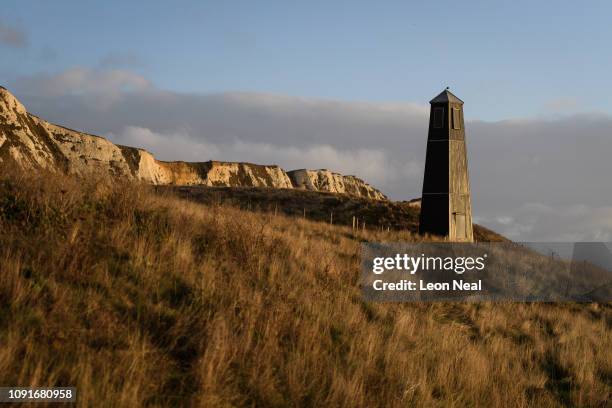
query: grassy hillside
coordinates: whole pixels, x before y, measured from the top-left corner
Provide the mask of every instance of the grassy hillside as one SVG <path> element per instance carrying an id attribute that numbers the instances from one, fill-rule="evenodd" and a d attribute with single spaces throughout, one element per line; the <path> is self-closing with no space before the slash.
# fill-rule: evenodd
<path id="1" fill-rule="evenodd" d="M 170 191 L 183 198 L 210 205 L 227 205 L 251 211 L 275 212 L 280 214 L 344 226 L 352 226 L 354 216 L 358 222 L 361 229 L 364 225 L 367 230 L 386 230 L 418 232 L 419 214 L 420 209 L 410 206 L 408 202 L 398 202 L 383 200 L 374 200 L 346 195 L 295 189 L 278 189 L 247 187 L 157 186 L 157 191 L 163 192 Z M 474 225 L 474 234 L 477 241 L 487 242 L 508 241 L 504 237 L 482 226 Z"/>
<path id="2" fill-rule="evenodd" d="M 279 215 L 246 211 L 224 205 L 195 203 L 139 186 L 95 180 L 0 174 L 0 384 L 5 385 L 75 385 L 82 406 L 368 406 L 604 406 L 609 402 L 612 379 L 612 309 L 609 304 L 375 304 L 363 302 L 357 285 L 360 240 L 418 240 L 411 232 L 352 231 L 346 227 Z"/>

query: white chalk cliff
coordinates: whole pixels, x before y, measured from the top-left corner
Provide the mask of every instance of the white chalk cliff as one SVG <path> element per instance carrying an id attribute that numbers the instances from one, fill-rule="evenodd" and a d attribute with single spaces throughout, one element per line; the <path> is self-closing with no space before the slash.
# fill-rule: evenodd
<path id="1" fill-rule="evenodd" d="M 5 88 L 0 87 L 0 164 L 13 164 L 27 170 L 45 169 L 56 172 L 81 175 L 91 173 L 106 174 L 156 184 L 223 186 L 235 187 L 243 186 L 279 188 L 295 188 L 344 194 L 380 200 L 387 199 L 382 193 L 355 176 L 346 176 L 326 170 L 295 170 L 287 172 L 275 165 L 260 165 L 248 163 L 211 161 L 203 162 L 169 162 L 157 160 L 152 154 L 143 149 L 117 145 L 101 137 L 73 130 L 47 122 L 27 112 L 24 106 Z"/>
<path id="2" fill-rule="evenodd" d="M 314 170 L 300 169 L 287 172 L 294 187 L 310 190 L 321 191 L 326 191 L 380 200 L 384 200 L 387 198 L 381 192 L 355 176 L 349 175 L 347 176 L 324 169 Z"/>

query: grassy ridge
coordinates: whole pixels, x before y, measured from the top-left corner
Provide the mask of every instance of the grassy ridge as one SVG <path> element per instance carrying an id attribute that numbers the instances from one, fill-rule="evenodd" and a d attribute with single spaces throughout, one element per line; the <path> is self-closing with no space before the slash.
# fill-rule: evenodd
<path id="1" fill-rule="evenodd" d="M 411 232 L 361 231 L 353 234 L 350 228 L 278 215 L 255 213 L 221 205 L 193 203 L 141 186 L 96 180 L 0 174 L 0 384 L 5 385 L 75 385 L 81 406 L 247 406 L 401 406 L 412 405 L 439 406 L 604 406 L 610 397 L 612 378 L 612 310 L 609 305 L 535 304 L 373 304 L 363 302 L 357 287 L 360 240 L 418 240 Z"/>
<path id="2" fill-rule="evenodd" d="M 211 205 L 223 204 L 247 210 L 270 212 L 338 225 L 352 226 L 353 216 L 358 222 L 361 229 L 364 225 L 369 230 L 386 230 L 418 232 L 419 214 L 421 210 L 405 202 L 367 199 L 348 195 L 297 189 L 279 189 L 248 187 L 163 186 L 157 186 L 155 190 L 163 192 L 171 191 L 181 197 L 193 201 Z M 504 237 L 479 225 L 474 225 L 474 236 L 477 241 L 486 242 L 508 241 Z"/>

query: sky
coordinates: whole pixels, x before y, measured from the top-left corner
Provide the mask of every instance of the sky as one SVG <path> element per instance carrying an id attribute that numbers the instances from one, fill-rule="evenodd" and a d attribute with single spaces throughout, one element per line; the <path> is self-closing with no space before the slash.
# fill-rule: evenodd
<path id="1" fill-rule="evenodd" d="M 166 160 L 232 160 L 278 164 L 285 168 L 326 168 L 362 177 L 394 199 L 408 199 L 420 195 L 428 120 L 428 101 L 447 86 L 464 101 L 475 220 L 517 240 L 612 240 L 612 189 L 608 180 L 612 167 L 608 159 L 612 146 L 612 55 L 610 51 L 612 3 L 603 1 L 425 2 L 318 1 L 300 2 L 260 1 L 186 2 L 135 2 L 29 1 L 4 1 L 0 22 L 0 81 L 34 113 L 54 122 L 105 136 L 116 142 L 144 147 Z"/>

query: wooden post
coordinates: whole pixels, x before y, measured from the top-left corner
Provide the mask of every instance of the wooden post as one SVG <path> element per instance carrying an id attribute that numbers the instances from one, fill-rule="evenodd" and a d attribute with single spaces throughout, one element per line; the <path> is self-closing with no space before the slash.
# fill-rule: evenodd
<path id="1" fill-rule="evenodd" d="M 355 216 L 352 216 L 352 230 L 355 230 Z"/>
<path id="2" fill-rule="evenodd" d="M 366 225 L 365 219 L 363 222 L 362 228 L 363 226 L 363 231 L 365 231 Z"/>
<path id="3" fill-rule="evenodd" d="M 330 225 L 333 225 L 333 212 L 330 212 Z"/>
<path id="4" fill-rule="evenodd" d="M 303 213 L 303 217 L 305 220 L 306 216 L 306 210 L 304 206 Z"/>
<path id="5" fill-rule="evenodd" d="M 274 216 L 277 216 L 277 203 L 275 203 L 274 214 Z"/>

